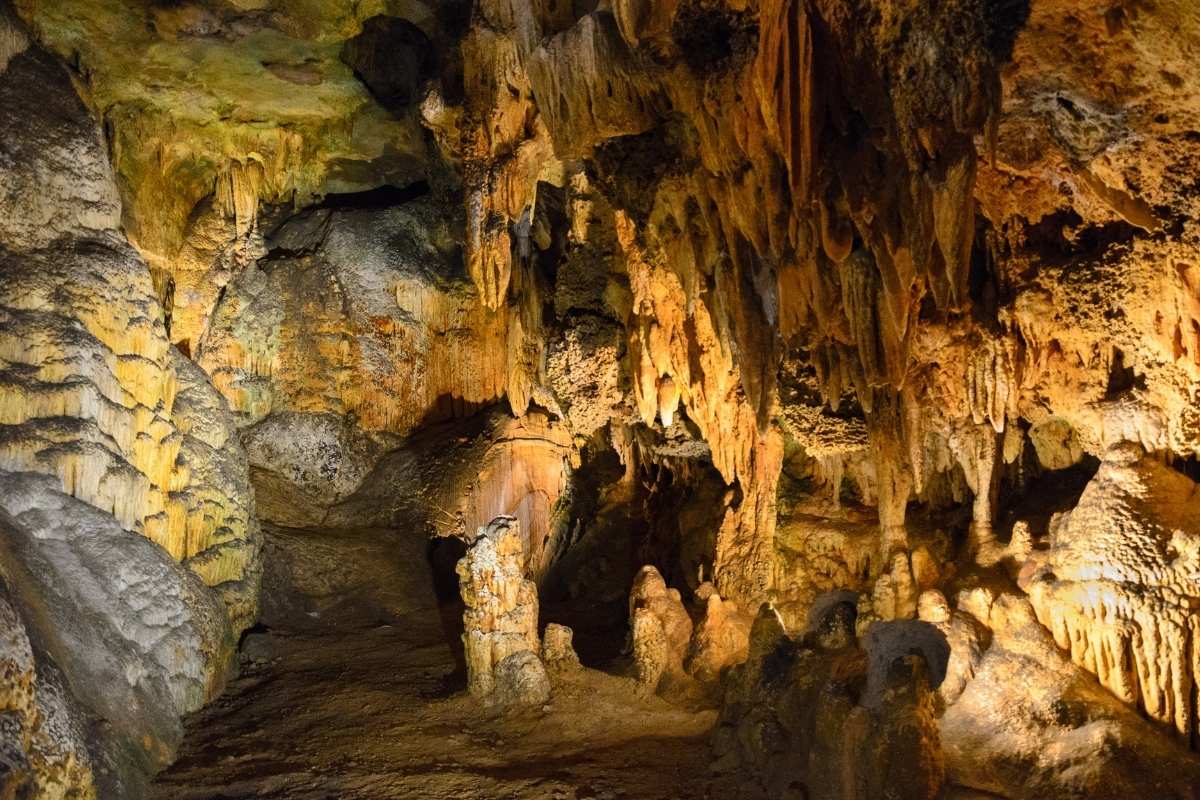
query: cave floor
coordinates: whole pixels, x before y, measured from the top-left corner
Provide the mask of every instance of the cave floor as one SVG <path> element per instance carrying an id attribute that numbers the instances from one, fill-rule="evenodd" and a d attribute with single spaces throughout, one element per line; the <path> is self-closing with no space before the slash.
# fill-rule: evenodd
<path id="1" fill-rule="evenodd" d="M 639 800 L 751 796 L 730 777 L 715 782 L 707 740 L 716 712 L 679 710 L 656 698 L 638 697 L 631 680 L 590 669 L 559 685 L 549 706 L 501 715 L 481 709 L 449 676 L 455 673 L 455 657 L 442 630 L 418 622 L 335 633 L 255 633 L 248 641 L 241 674 L 218 700 L 189 719 L 178 761 L 158 778 L 149 796 L 158 800 L 257 798 L 372 798 L 474 799 L 513 798 L 635 798 Z"/>

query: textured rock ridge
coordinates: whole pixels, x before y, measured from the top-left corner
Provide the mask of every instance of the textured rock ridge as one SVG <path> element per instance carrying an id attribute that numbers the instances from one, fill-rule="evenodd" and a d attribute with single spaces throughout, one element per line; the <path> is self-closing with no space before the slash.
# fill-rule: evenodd
<path id="1" fill-rule="evenodd" d="M 74 177 L 56 180 L 55 214 L 35 229 L 7 229 L 0 244 L 0 270 L 5 275 L 0 301 L 4 322 L 0 340 L 5 376 L 0 394 L 3 417 L 0 435 L 0 468 L 55 475 L 64 491 L 111 513 L 124 528 L 145 535 L 228 595 L 231 617 L 241 630 L 255 617 L 258 539 L 245 462 L 227 411 L 205 376 L 175 353 L 168 341 L 148 269 L 116 230 L 119 205 L 101 137 L 63 69 L 35 48 L 11 58 L 0 82 L 4 94 L 5 178 L 12 188 L 4 194 L 3 217 L 14 222 L 40 218 L 24 205 L 30 196 L 49 197 L 35 188 L 39 173 Z M 52 102 L 35 102 L 29 90 L 39 85 Z"/>

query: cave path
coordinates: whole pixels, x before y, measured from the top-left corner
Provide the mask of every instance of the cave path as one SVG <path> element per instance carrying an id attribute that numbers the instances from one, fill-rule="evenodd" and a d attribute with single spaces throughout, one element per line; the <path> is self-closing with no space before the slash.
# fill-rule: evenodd
<path id="1" fill-rule="evenodd" d="M 715 713 L 681 711 L 656 698 L 637 698 L 632 681 L 589 669 L 557 687 L 550 706 L 499 716 L 483 709 L 460 690 L 448 690 L 447 675 L 455 671 L 455 659 L 439 621 L 423 617 L 407 623 L 319 634 L 273 631 L 251 634 L 242 657 L 242 673 L 214 703 L 189 718 L 178 761 L 158 778 L 149 795 L 156 800 L 210 800 L 242 798 L 326 799 L 330 798 L 491 800 L 501 798 L 626 798 L 647 800 L 715 797 L 707 738 Z"/>

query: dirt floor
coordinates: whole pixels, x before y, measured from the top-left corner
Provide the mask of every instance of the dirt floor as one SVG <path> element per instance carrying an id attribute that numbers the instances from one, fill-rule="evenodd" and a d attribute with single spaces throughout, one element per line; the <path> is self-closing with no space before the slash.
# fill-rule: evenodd
<path id="1" fill-rule="evenodd" d="M 671 800 L 752 797 L 731 778 L 714 781 L 707 739 L 716 712 L 682 710 L 656 698 L 638 697 L 632 680 L 589 669 L 558 685 L 549 706 L 501 715 L 485 710 L 464 693 L 455 655 L 437 620 L 336 633 L 253 632 L 244 642 L 242 674 L 217 701 L 188 720 L 185 742 L 175 765 L 159 777 L 150 796 L 163 800 L 255 798 L 324 799 L 329 798 L 467 800 L 514 798 Z"/>

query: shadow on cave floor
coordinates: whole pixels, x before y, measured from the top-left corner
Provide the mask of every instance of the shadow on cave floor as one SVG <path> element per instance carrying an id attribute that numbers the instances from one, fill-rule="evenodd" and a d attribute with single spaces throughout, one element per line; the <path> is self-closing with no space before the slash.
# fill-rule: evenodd
<path id="1" fill-rule="evenodd" d="M 590 670 L 557 686 L 549 706 L 501 715 L 483 709 L 462 692 L 445 694 L 445 676 L 456 668 L 439 619 L 426 615 L 368 629 L 314 633 L 264 631 L 247 636 L 242 653 L 243 672 L 213 704 L 189 718 L 178 761 L 159 777 L 149 796 L 163 800 L 255 798 L 367 798 L 490 799 L 497 798 L 699 798 L 712 796 L 707 735 L 714 721 L 713 712 L 693 713 L 677 709 L 656 698 L 638 698 L 631 681 Z"/>

